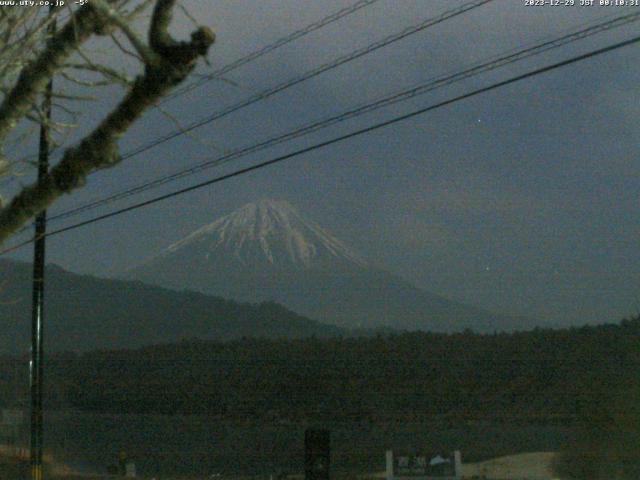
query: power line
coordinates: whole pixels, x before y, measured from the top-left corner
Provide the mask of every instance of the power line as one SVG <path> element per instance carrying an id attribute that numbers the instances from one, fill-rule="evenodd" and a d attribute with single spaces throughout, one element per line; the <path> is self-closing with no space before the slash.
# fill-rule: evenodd
<path id="1" fill-rule="evenodd" d="M 294 41 L 341 19 L 375 3 L 381 0 L 360 0 L 349 6 L 343 8 L 284 37 L 280 38 L 274 42 L 229 63 L 211 73 L 206 75 L 196 82 L 178 89 L 163 98 L 160 104 L 163 104 L 170 100 L 209 82 L 210 81 L 221 78 L 226 74 Z M 25 159 L 10 162 L 9 166 L 19 163 Z M 34 159 L 38 155 L 33 155 Z"/>
<path id="2" fill-rule="evenodd" d="M 323 18 L 283 37 L 278 40 L 230 63 L 205 76 L 196 82 L 178 89 L 163 99 L 162 103 L 188 92 L 222 76 L 275 50 L 330 24 L 335 22 L 340 19 L 356 12 L 379 1 L 380 0 L 360 0 L 353 4 Z"/>
<path id="3" fill-rule="evenodd" d="M 319 149 L 413 118 L 426 113 L 493 90 L 569 65 L 625 47 L 640 42 L 640 35 L 631 39 L 559 62 L 511 78 L 452 98 L 376 124 L 352 132 L 332 139 L 315 144 L 233 172 L 145 201 L 65 227 L 48 232 L 44 237 L 48 237 L 69 231 L 135 210 L 217 183 L 252 172 Z M 24 242 L 0 251 L 0 256 L 33 242 L 35 237 Z"/>
<path id="4" fill-rule="evenodd" d="M 200 120 L 196 121 L 185 127 L 174 131 L 124 154 L 121 159 L 127 159 L 149 150 L 159 145 L 226 116 L 255 103 L 270 97 L 284 90 L 292 87 L 333 69 L 364 56 L 419 32 L 452 18 L 463 14 L 490 2 L 494 0 L 475 0 L 456 8 L 447 11 L 435 17 L 430 18 L 416 25 L 407 28 L 401 31 L 321 65 L 299 76 L 283 82 L 273 87 L 253 95 L 242 101 L 232 105 Z"/>
<path id="5" fill-rule="evenodd" d="M 419 85 L 384 97 L 343 113 L 300 127 L 295 130 L 231 152 L 151 181 L 144 182 L 136 186 L 52 216 L 49 220 L 54 221 L 70 217 L 162 185 L 270 147 L 308 134 L 341 122 L 414 97 L 454 83 L 545 52 L 611 29 L 640 20 L 640 12 L 638 12 L 593 25 L 581 30 L 520 50 L 514 50 L 485 62 L 476 64 L 462 71 L 437 77 Z"/>
<path id="6" fill-rule="evenodd" d="M 388 36 L 378 41 L 340 57 L 313 69 L 300 76 L 282 83 L 276 86 L 254 95 L 243 101 L 196 122 L 182 129 L 173 132 L 124 154 L 122 160 L 128 159 L 170 140 L 223 117 L 284 90 L 363 56 L 452 18 L 489 3 L 494 0 L 475 0 L 425 20 L 416 25 L 410 26 L 399 32 Z M 62 215 L 69 216 L 69 212 L 53 216 L 50 220 L 59 219 Z M 245 61 L 241 58 L 238 62 L 244 62 Z M 360 8 L 366 5 L 362 4 Z M 227 68 L 223 67 L 221 71 Z"/>
<path id="7" fill-rule="evenodd" d="M 252 96 L 243 101 L 196 122 L 182 129 L 177 130 L 124 154 L 121 160 L 126 160 L 163 143 L 225 116 L 277 93 L 316 76 L 322 73 L 354 60 L 383 47 L 437 24 L 481 6 L 494 0 L 476 0 L 447 11 L 435 17 L 430 18 L 418 24 L 386 37 L 376 42 L 326 63 L 300 76 L 282 83 L 274 87 Z M 76 213 L 80 209 L 73 209 L 73 211 L 66 212 L 53 216 L 49 220 L 63 218 Z"/>

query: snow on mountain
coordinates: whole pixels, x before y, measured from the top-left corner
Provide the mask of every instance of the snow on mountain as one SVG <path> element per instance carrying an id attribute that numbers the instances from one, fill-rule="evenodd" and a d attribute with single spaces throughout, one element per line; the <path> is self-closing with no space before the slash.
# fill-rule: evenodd
<path id="1" fill-rule="evenodd" d="M 454 331 L 470 328 L 487 331 L 512 329 L 521 322 L 515 319 L 497 316 L 477 308 L 456 302 L 418 288 L 397 276 L 369 265 L 351 248 L 314 222 L 306 218 L 287 202 L 265 199 L 245 206 L 197 230 L 169 247 L 159 255 L 125 273 L 123 277 L 178 290 L 191 290 L 246 302 L 276 301 L 298 313 L 323 322 L 349 328 L 375 328 L 385 326 L 411 330 Z"/>
<path id="2" fill-rule="evenodd" d="M 209 259 L 214 252 L 225 252 L 243 265 L 260 264 L 282 267 L 304 269 L 327 264 L 336 261 L 348 262 L 364 268 L 367 264 L 360 255 L 314 222 L 301 216 L 295 208 L 285 201 L 269 199 L 264 199 L 254 203 L 250 203 L 231 213 L 197 230 L 183 239 L 169 246 L 161 256 L 168 256 L 184 249 L 200 254 L 200 258 Z"/>

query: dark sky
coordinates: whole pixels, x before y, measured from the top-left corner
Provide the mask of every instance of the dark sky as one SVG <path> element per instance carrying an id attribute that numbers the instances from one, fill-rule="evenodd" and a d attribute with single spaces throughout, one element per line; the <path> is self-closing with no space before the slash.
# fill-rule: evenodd
<path id="1" fill-rule="evenodd" d="M 640 47 L 632 46 L 469 99 L 413 119 L 151 207 L 49 239 L 48 260 L 74 271 L 105 275 L 133 265 L 221 215 L 261 197 L 284 198 L 378 264 L 433 292 L 500 312 L 521 314 L 562 324 L 618 320 L 640 309 L 638 244 L 640 173 L 638 122 L 640 110 Z M 130 160 L 116 168 L 93 175 L 84 191 L 63 200 L 50 211 L 55 213 L 219 154 L 217 150 L 238 148 L 437 76 L 568 32 L 601 19 L 632 12 L 640 7 L 530 7 L 520 0 L 498 0 L 324 74 Z M 171 116 L 185 124 L 374 41 L 463 3 L 458 1 L 383 0 L 227 75 L 229 82 L 214 81 L 164 105 Z M 192 0 L 183 2 L 199 22 L 214 26 L 219 37 L 210 55 L 211 66 L 198 69 L 204 74 L 351 3 L 345 0 L 233 0 L 210 2 Z M 449 98 L 519 73 L 634 36 L 639 31 L 635 23 L 437 91 L 141 195 L 139 201 Z M 145 116 L 122 142 L 124 152 L 175 129 L 174 121 L 157 111 Z M 112 92 L 82 122 L 90 126 L 113 97 Z M 128 204 L 128 200 L 70 219 L 69 223 Z M 176 32 L 191 28 L 186 18 L 178 17 Z M 32 251 L 28 247 L 13 257 L 27 259 Z"/>

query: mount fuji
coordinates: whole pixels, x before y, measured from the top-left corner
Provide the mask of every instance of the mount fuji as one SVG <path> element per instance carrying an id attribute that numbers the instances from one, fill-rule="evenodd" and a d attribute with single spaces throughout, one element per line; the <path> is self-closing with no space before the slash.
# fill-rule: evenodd
<path id="1" fill-rule="evenodd" d="M 247 302 L 275 301 L 301 314 L 323 322 L 354 329 L 389 327 L 394 329 L 451 332 L 470 328 L 477 331 L 511 330 L 524 328 L 523 319 L 493 314 L 472 306 L 456 302 L 418 288 L 397 276 L 373 266 L 354 250 L 315 222 L 305 217 L 286 201 L 266 199 L 247 205 L 195 231 L 144 263 L 124 273 L 123 277 L 178 290 L 191 290 Z"/>

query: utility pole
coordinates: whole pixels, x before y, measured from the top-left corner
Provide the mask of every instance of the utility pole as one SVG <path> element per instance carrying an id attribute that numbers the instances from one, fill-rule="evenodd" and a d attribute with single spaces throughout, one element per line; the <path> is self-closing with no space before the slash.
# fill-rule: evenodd
<path id="1" fill-rule="evenodd" d="M 32 316 L 31 359 L 30 366 L 31 420 L 30 458 L 32 480 L 43 480 L 43 359 L 44 284 L 46 217 L 46 209 L 36 215 L 35 224 L 35 232 L 33 274 Z M 51 118 L 53 79 L 50 79 L 45 89 L 42 107 L 44 118 L 40 128 L 38 168 L 38 182 L 42 182 L 48 172 L 49 162 L 49 122 Z M 47 31 L 49 35 L 55 34 L 56 24 L 53 17 Z M 52 1 L 48 14 L 53 15 L 54 7 Z"/>

